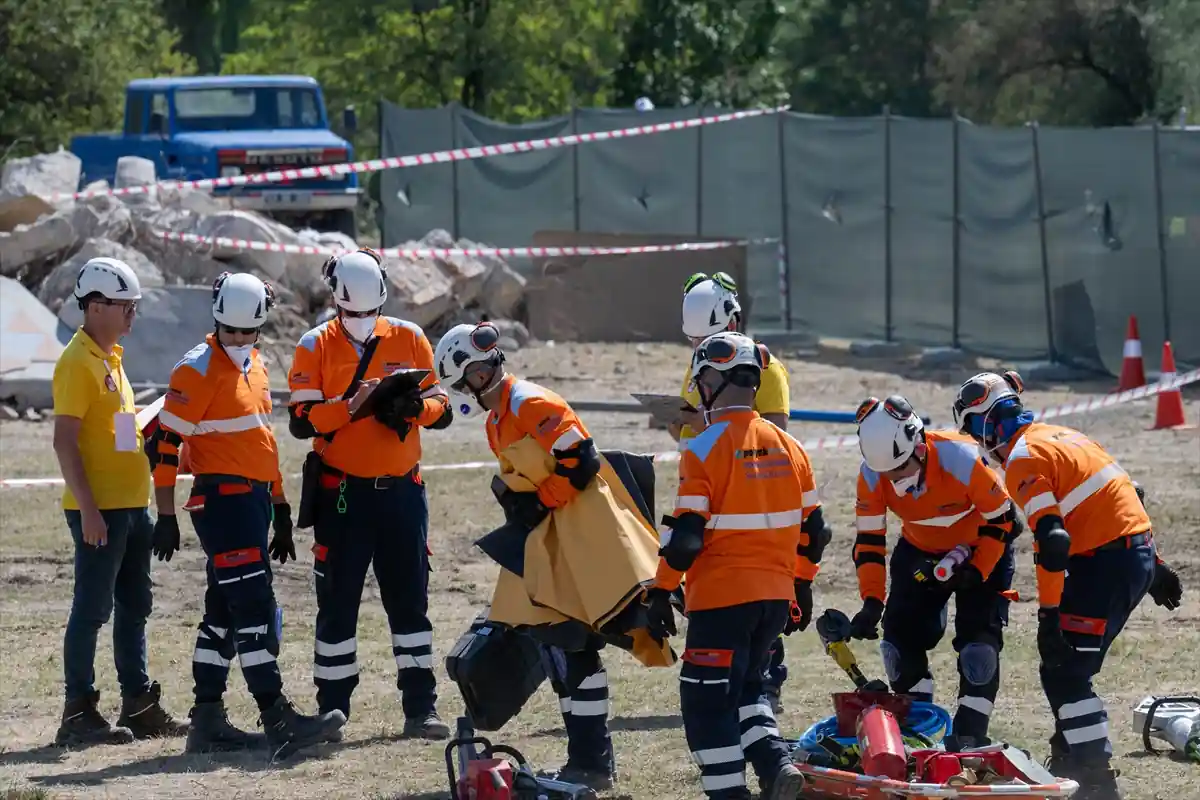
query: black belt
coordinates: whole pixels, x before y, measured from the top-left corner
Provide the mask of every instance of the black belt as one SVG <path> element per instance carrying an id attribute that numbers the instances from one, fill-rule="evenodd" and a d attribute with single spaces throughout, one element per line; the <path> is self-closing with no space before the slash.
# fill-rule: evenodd
<path id="1" fill-rule="evenodd" d="M 340 482 L 345 481 L 347 485 L 352 485 L 379 490 L 386 490 L 399 485 L 401 481 L 413 480 L 419 469 L 419 465 L 404 474 L 399 476 L 388 475 L 372 477 L 357 476 L 328 467 L 323 467 L 321 484 L 322 488 L 335 488 L 329 484 L 330 479 Z"/>
<path id="2" fill-rule="evenodd" d="M 252 488 L 269 488 L 272 483 L 255 480 L 240 476 L 225 474 L 205 474 L 194 476 L 193 487 L 201 489 L 211 486 L 235 484 L 246 485 Z"/>
<path id="3" fill-rule="evenodd" d="M 1105 551 L 1131 549 L 1151 543 L 1153 539 L 1152 532 L 1147 532 L 1120 537 L 1085 553 L 1081 554 L 1082 555 Z"/>

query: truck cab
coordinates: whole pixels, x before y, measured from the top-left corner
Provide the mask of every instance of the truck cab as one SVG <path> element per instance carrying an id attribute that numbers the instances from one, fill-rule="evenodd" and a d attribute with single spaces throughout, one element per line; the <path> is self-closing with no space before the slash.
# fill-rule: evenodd
<path id="1" fill-rule="evenodd" d="M 314 78 L 303 76 L 208 76 L 137 79 L 127 85 L 124 131 L 74 137 L 70 148 L 83 162 L 81 185 L 100 179 L 114 180 L 118 158 L 136 155 L 155 162 L 159 180 L 198 180 L 340 163 L 354 160 L 352 144 L 331 130 L 321 87 Z M 354 217 L 361 191 L 356 173 L 310 178 L 281 183 L 250 184 L 212 189 L 213 197 L 226 199 L 231 207 L 261 212 L 293 227 L 308 227 L 355 236 Z M 357 125 L 352 106 L 343 113 L 343 128 L 352 134 Z"/>

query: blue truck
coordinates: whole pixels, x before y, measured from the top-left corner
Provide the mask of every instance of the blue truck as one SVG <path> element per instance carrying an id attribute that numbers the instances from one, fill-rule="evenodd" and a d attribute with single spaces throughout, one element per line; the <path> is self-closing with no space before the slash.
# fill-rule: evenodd
<path id="1" fill-rule="evenodd" d="M 253 75 L 152 78 L 132 80 L 127 86 L 124 131 L 74 136 L 69 149 L 82 160 L 81 188 L 94 180 L 114 180 L 118 158 L 136 155 L 154 162 L 159 180 L 197 180 L 348 162 L 355 158 L 351 143 L 331 130 L 321 87 L 314 78 L 303 76 L 257 76 Z M 310 178 L 283 183 L 251 184 L 213 189 L 213 196 L 227 200 L 231 208 L 261 212 L 295 228 L 309 227 L 355 236 L 355 213 L 361 191 L 356 173 L 339 176 Z M 353 134 L 358 126 L 353 107 L 344 109 L 342 125 L 346 134 Z"/>

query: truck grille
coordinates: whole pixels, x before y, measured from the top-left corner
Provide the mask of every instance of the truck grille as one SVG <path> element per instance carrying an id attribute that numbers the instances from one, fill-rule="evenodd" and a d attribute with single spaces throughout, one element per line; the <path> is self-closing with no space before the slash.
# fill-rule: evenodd
<path id="1" fill-rule="evenodd" d="M 240 168 L 244 174 L 251 174 L 332 164 L 343 163 L 347 157 L 347 151 L 343 148 L 307 148 L 301 149 L 245 150 L 218 150 L 218 163 L 220 167 L 235 166 Z"/>

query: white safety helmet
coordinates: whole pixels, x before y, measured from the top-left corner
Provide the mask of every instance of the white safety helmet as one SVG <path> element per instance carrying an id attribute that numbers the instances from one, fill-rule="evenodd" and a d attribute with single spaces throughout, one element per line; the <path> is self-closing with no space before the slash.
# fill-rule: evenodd
<path id="1" fill-rule="evenodd" d="M 741 312 L 736 293 L 736 285 L 728 274 L 719 272 L 710 277 L 699 272 L 685 282 L 682 312 L 682 327 L 684 334 L 691 338 L 703 338 L 728 329 L 735 316 Z"/>
<path id="2" fill-rule="evenodd" d="M 868 467 L 878 473 L 883 473 L 903 467 L 915 454 L 919 459 L 924 456 L 926 446 L 922 435 L 924 424 L 907 399 L 900 395 L 892 395 L 882 401 L 875 397 L 869 397 L 861 403 L 856 414 L 860 452 Z"/>
<path id="3" fill-rule="evenodd" d="M 1007 371 L 1001 374 L 987 372 L 977 374 L 963 383 L 957 391 L 952 409 L 953 420 L 956 428 L 961 432 L 970 435 L 986 447 L 991 448 L 1001 443 L 1004 437 L 1003 424 L 1019 416 L 1024 411 L 1020 396 L 1024 389 L 1022 377 L 1015 371 Z"/>
<path id="4" fill-rule="evenodd" d="M 271 286 L 250 273 L 226 273 L 221 274 L 214 283 L 213 292 L 213 317 L 216 322 L 229 328 L 244 330 L 257 330 L 265 323 L 267 312 L 274 306 L 274 293 Z"/>
<path id="5" fill-rule="evenodd" d="M 334 302 L 341 309 L 358 313 L 373 311 L 382 307 L 387 298 L 386 270 L 381 255 L 368 248 L 363 248 L 354 252 L 330 257 L 322 268 L 323 276 L 331 291 Z"/>
<path id="6" fill-rule="evenodd" d="M 697 382 L 703 368 L 710 367 L 721 372 L 726 372 L 738 367 L 750 367 L 760 373 L 770 364 L 770 355 L 766 346 L 756 342 L 746 335 L 732 331 L 723 331 L 707 337 L 694 351 L 692 365 L 692 381 Z"/>
<path id="7" fill-rule="evenodd" d="M 467 418 L 486 413 L 475 394 L 465 381 L 465 374 L 468 367 L 475 363 L 491 363 L 498 367 L 504 360 L 503 353 L 499 348 L 500 335 L 498 329 L 488 321 L 477 324 L 457 324 L 440 338 L 434 351 L 434 366 L 436 377 L 448 393 L 452 409 L 456 415 Z"/>
<path id="8" fill-rule="evenodd" d="M 124 262 L 118 259 L 106 257 L 95 257 L 85 263 L 78 274 L 73 296 L 80 302 L 89 295 L 97 293 L 110 300 L 123 300 L 136 301 L 142 297 L 140 283 L 135 272 Z"/>

